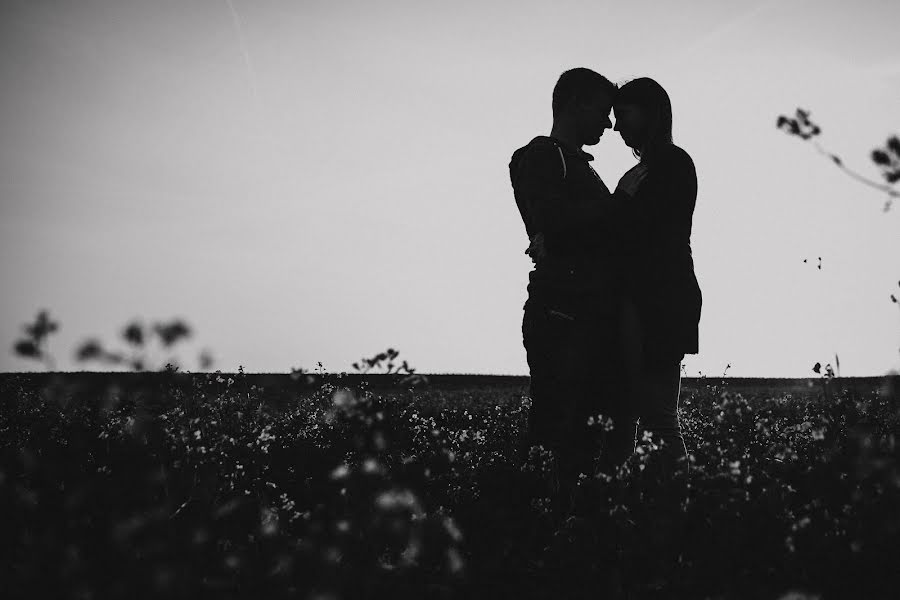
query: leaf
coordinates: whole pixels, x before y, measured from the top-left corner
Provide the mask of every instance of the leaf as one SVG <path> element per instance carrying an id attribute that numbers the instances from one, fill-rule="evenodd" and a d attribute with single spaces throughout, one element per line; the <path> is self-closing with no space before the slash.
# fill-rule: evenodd
<path id="1" fill-rule="evenodd" d="M 47 310 L 41 310 L 38 315 L 34 324 L 25 326 L 25 330 L 27 334 L 38 342 L 47 335 L 57 330 L 58 328 L 58 324 L 50 320 Z"/>
<path id="2" fill-rule="evenodd" d="M 890 164 L 890 158 L 886 152 L 879 149 L 877 149 L 872 151 L 871 157 L 874 162 L 879 165 L 886 165 Z"/>
<path id="3" fill-rule="evenodd" d="M 795 120 L 782 116 L 778 118 L 777 124 L 778 128 L 783 129 L 790 135 L 801 135 L 799 125 Z"/>
<path id="4" fill-rule="evenodd" d="M 40 356 L 40 351 L 35 343 L 30 340 L 20 340 L 15 345 L 15 351 L 19 356 L 37 358 Z"/>
<path id="5" fill-rule="evenodd" d="M 76 359 L 79 361 L 94 359 L 101 357 L 104 353 L 99 341 L 92 339 L 83 343 L 80 348 L 76 352 Z"/>
<path id="6" fill-rule="evenodd" d="M 834 155 L 830 155 L 830 157 L 834 163 L 840 166 L 842 165 L 842 161 L 838 156 Z"/>
<path id="7" fill-rule="evenodd" d="M 813 367 L 813 371 L 818 374 L 821 372 L 821 365 L 818 361 Z"/>
<path id="8" fill-rule="evenodd" d="M 191 333 L 190 328 L 182 321 L 177 319 L 169 324 L 159 323 L 155 324 L 153 328 L 155 332 L 162 340 L 164 346 L 168 347 L 175 343 L 182 337 L 189 337 Z"/>
<path id="9" fill-rule="evenodd" d="M 143 345 L 144 335 L 141 325 L 137 322 L 133 322 L 124 329 L 123 334 L 124 339 L 131 344 L 137 346 Z"/>
<path id="10" fill-rule="evenodd" d="M 887 148 L 893 153 L 900 159 L 900 139 L 896 136 L 891 136 L 887 141 Z"/>

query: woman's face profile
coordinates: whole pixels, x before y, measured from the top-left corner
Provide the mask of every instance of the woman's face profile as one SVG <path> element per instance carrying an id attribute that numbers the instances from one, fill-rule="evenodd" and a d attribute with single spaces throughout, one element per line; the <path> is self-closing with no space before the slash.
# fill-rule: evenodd
<path id="1" fill-rule="evenodd" d="M 617 104 L 614 108 L 615 123 L 614 130 L 619 132 L 625 144 L 632 148 L 639 149 L 643 144 L 646 138 L 648 125 L 646 116 L 641 108 L 634 104 Z"/>

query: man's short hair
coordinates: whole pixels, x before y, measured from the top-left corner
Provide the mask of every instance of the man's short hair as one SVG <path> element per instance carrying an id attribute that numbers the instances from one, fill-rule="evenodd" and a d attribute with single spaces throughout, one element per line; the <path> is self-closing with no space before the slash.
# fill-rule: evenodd
<path id="1" fill-rule="evenodd" d="M 552 107 L 553 115 L 557 116 L 572 98 L 580 100 L 588 101 L 602 93 L 609 94 L 610 98 L 614 98 L 617 87 L 604 76 L 587 68 L 580 67 L 567 70 L 561 74 L 554 88 L 552 98 Z"/>

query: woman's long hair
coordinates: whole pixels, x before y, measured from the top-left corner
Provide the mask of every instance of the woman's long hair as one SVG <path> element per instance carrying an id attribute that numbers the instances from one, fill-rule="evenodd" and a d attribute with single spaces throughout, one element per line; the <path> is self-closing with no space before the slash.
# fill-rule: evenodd
<path id="1" fill-rule="evenodd" d="M 669 96 L 662 86 L 651 78 L 643 77 L 632 80 L 621 86 L 616 94 L 615 105 L 630 104 L 635 105 L 643 111 L 649 122 L 648 137 L 641 149 L 633 149 L 633 153 L 637 158 L 648 159 L 656 149 L 665 144 L 673 144 L 672 129 L 672 108 Z"/>

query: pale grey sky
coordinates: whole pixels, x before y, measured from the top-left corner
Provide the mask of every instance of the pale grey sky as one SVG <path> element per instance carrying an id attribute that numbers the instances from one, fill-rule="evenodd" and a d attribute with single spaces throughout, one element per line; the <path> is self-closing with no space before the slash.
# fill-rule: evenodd
<path id="1" fill-rule="evenodd" d="M 40 368 L 10 353 L 22 325 L 44 307 L 63 325 L 49 345 L 63 369 L 77 368 L 72 351 L 88 335 L 112 342 L 126 321 L 184 318 L 196 333 L 177 353 L 185 369 L 196 369 L 198 350 L 210 347 L 220 369 L 281 372 L 322 362 L 329 371 L 348 370 L 353 361 L 393 346 L 419 371 L 527 374 L 520 322 L 530 262 L 523 253 L 527 240 L 512 197 L 507 167 L 511 151 L 551 129 L 550 96 L 556 79 L 567 67 L 588 66 L 619 82 L 645 75 L 660 81 L 673 99 L 675 141 L 693 155 L 700 181 L 692 244 L 704 300 L 699 355 L 687 357 L 687 372 L 755 376 L 802 376 L 839 353 L 843 374 L 876 375 L 900 366 L 900 312 L 888 295 L 900 291 L 900 205 L 884 214 L 884 196 L 853 181 L 803 143 L 774 129 L 776 117 L 802 105 L 823 128 L 822 143 L 870 178 L 879 178 L 868 152 L 899 131 L 900 48 L 895 41 L 900 5 L 889 0 L 862 2 L 490 2 L 230 0 L 193 0 L 150 2 L 114 0 L 0 0 L 0 344 L 0 371 Z M 593 148 L 594 166 L 611 188 L 635 160 L 612 130 Z"/>

